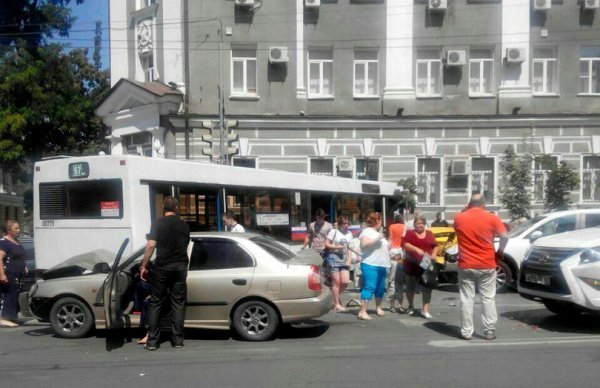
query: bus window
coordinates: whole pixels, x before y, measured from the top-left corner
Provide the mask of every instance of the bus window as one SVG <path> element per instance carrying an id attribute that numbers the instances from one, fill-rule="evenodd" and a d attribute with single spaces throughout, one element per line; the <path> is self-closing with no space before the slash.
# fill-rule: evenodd
<path id="1" fill-rule="evenodd" d="M 82 181 L 55 183 L 39 183 L 40 219 L 70 219 L 93 218 L 123 218 L 123 194 L 122 181 L 118 179 L 109 179 L 107 180 Z"/>

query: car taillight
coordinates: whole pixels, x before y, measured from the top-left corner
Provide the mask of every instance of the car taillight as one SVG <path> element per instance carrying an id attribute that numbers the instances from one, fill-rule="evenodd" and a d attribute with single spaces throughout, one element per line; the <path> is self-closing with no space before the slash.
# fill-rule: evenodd
<path id="1" fill-rule="evenodd" d="M 308 277 L 308 286 L 310 290 L 316 291 L 320 291 L 321 289 L 321 280 L 320 269 L 319 267 L 315 265 L 311 265 Z"/>

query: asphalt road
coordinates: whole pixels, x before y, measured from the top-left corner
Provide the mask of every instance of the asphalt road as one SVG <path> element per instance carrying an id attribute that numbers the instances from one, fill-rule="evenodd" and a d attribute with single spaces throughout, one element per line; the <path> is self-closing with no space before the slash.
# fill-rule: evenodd
<path id="1" fill-rule="evenodd" d="M 390 313 L 367 322 L 356 320 L 356 306 L 347 313 L 331 313 L 317 320 L 282 329 L 274 341 L 259 343 L 244 342 L 230 337 L 230 332 L 195 330 L 186 331 L 185 348 L 173 349 L 166 341 L 158 351 L 148 352 L 135 343 L 137 332 L 128 332 L 131 342 L 114 341 L 102 331 L 84 339 L 68 340 L 54 337 L 46 324 L 30 321 L 16 329 L 0 329 L 0 387 L 184 387 L 308 387 L 397 387 L 597 387 L 600 367 L 600 316 L 585 315 L 563 319 L 548 312 L 539 304 L 525 300 L 514 294 L 498 295 L 499 322 L 496 341 L 488 341 L 476 335 L 470 342 L 458 339 L 459 310 L 456 286 L 449 285 L 434 293 L 432 308 L 433 320 Z M 476 329 L 481 333 L 481 321 L 476 319 Z M 345 294 L 345 301 L 357 294 Z M 476 305 L 476 315 L 481 312 Z"/>

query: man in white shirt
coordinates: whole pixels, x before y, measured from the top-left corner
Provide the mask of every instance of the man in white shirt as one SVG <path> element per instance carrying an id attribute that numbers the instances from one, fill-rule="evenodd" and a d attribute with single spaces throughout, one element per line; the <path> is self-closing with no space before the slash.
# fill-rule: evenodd
<path id="1" fill-rule="evenodd" d="M 245 231 L 244 227 L 241 224 L 237 223 L 235 214 L 231 211 L 227 211 L 223 216 L 224 224 L 228 227 L 230 232 L 237 233 L 244 233 Z"/>

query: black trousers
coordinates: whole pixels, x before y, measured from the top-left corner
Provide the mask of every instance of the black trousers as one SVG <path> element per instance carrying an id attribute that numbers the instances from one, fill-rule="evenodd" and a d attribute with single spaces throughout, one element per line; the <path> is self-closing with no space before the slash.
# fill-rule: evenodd
<path id="1" fill-rule="evenodd" d="M 8 279 L 8 284 L 0 284 L 0 318 L 17 322 L 19 310 L 20 311 L 18 300 L 20 291 L 21 293 L 23 274 L 21 273 L 13 273 L 5 270 L 5 273 Z"/>
<path id="2" fill-rule="evenodd" d="M 161 311 L 168 297 L 170 297 L 171 315 L 172 341 L 173 345 L 179 345 L 183 343 L 184 335 L 185 306 L 187 291 L 187 286 L 186 282 L 187 274 L 187 263 L 175 263 L 162 266 L 155 266 L 150 277 L 150 299 L 147 318 L 149 338 L 147 342 L 148 346 L 158 346 L 160 338 L 160 323 Z"/>

